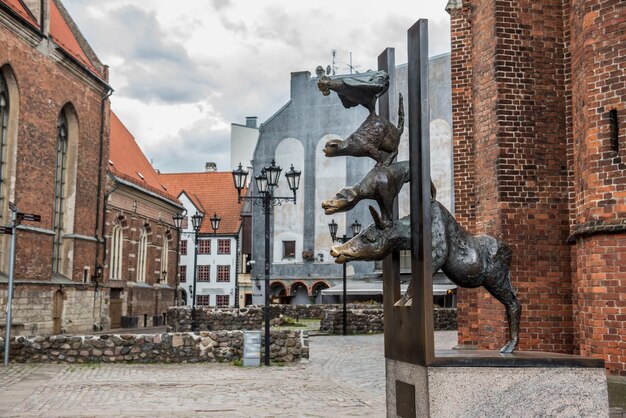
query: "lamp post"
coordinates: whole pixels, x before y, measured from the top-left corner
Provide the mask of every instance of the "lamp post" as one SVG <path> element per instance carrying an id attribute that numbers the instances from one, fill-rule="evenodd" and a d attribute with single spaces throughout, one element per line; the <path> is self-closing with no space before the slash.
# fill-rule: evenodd
<path id="1" fill-rule="evenodd" d="M 358 235 L 360 233 L 362 225 L 357 220 L 351 225 L 353 236 L 348 238 L 344 233 L 342 237 L 337 237 L 337 230 L 338 226 L 333 220 L 328 224 L 331 237 L 334 242 L 339 242 L 344 243 Z M 347 297 L 346 272 L 347 266 L 347 261 L 343 263 L 343 290 L 342 294 L 343 312 L 343 335 L 347 335 L 347 307 L 346 303 Z"/>
<path id="2" fill-rule="evenodd" d="M 193 281 L 192 311 L 192 326 L 191 328 L 192 332 L 195 332 L 196 326 L 196 310 L 197 288 L 197 267 L 198 245 L 198 240 L 199 232 L 204 216 L 205 215 L 197 211 L 196 214 L 192 216 L 192 225 L 194 232 L 194 258 Z"/>
<path id="3" fill-rule="evenodd" d="M 245 185 L 248 172 L 242 169 L 241 163 L 232 173 L 235 187 L 238 193 L 238 203 L 243 199 L 247 199 L 252 201 L 254 205 L 261 206 L 264 217 L 265 268 L 264 296 L 265 346 L 265 358 L 264 362 L 266 366 L 270 366 L 270 316 L 269 312 L 270 298 L 269 294 L 270 286 L 270 218 L 272 207 L 280 205 L 284 202 L 292 201 L 296 204 L 296 192 L 299 187 L 301 172 L 295 170 L 292 164 L 290 170 L 285 175 L 288 183 L 289 189 L 293 192 L 293 196 L 285 197 L 274 196 L 274 190 L 278 187 L 279 177 L 283 169 L 272 160 L 271 164 L 263 168 L 260 175 L 255 176 L 256 187 L 259 194 L 255 195 L 241 196 L 241 192 Z"/>
<path id="4" fill-rule="evenodd" d="M 180 273 L 180 268 L 179 270 L 180 262 L 180 245 L 182 232 L 182 226 L 183 220 L 186 215 L 186 210 L 183 212 L 174 214 L 173 217 L 174 225 L 177 231 L 177 235 L 178 237 L 176 251 L 177 255 L 176 266 L 176 271 L 175 278 L 176 276 L 175 291 L 175 306 L 179 306 L 179 295 Z"/>

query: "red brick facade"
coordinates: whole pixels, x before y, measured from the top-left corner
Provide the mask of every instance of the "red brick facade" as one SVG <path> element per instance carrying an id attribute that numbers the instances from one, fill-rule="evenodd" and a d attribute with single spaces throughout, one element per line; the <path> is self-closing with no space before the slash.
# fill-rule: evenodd
<path id="1" fill-rule="evenodd" d="M 101 238 L 105 169 L 101 162 L 108 159 L 108 100 L 107 69 L 94 57 L 89 67 L 51 40 L 56 36 L 59 43 L 71 32 L 48 33 L 37 25 L 34 17 L 26 19 L 12 8 L 23 5 L 2 0 L 0 4 L 0 72 L 8 85 L 10 108 L 6 141 L 7 151 L 3 162 L 2 185 L 1 223 L 8 226 L 10 218 L 8 202 L 13 201 L 20 211 L 41 215 L 41 222 L 25 222 L 17 232 L 15 266 L 16 291 L 25 302 L 30 294 L 37 299 L 44 294 L 49 298 L 60 288 L 65 298 L 70 297 L 73 303 L 62 310 L 61 329 L 70 332 L 84 326 L 90 328 L 96 312 L 93 278 L 96 268 L 98 253 L 102 254 Z M 53 275 L 53 219 L 55 196 L 55 168 L 57 164 L 58 120 L 64 111 L 68 116 L 68 147 L 63 219 L 61 238 L 61 267 Z M 28 313 L 33 307 L 14 304 L 14 322 L 21 324 L 27 332 L 52 331 L 53 311 L 39 312 L 36 319 Z M 6 235 L 0 241 L 0 269 L 5 275 L 8 270 L 9 239 Z M 50 3 L 58 20 L 65 11 L 55 3 Z M 0 293 L 7 291 L 5 281 L 0 287 Z M 80 36 L 76 44 L 85 42 Z"/>
<path id="2" fill-rule="evenodd" d="M 459 0 L 450 2 L 452 41 L 455 189 L 456 218 L 472 232 L 497 235 L 511 245 L 514 255 L 511 276 L 523 305 L 520 349 L 575 353 L 605 359 L 612 373 L 626 374 L 626 298 L 622 297 L 626 288 L 626 90 L 626 4 L 622 1 L 532 0 Z M 459 292 L 459 343 L 497 349 L 505 342 L 506 328 L 502 307 L 483 291 L 467 290 Z"/>
<path id="3" fill-rule="evenodd" d="M 110 145 L 105 224 L 106 257 L 103 263 L 105 286 L 115 290 L 111 292 L 113 301 L 109 313 L 112 328 L 123 326 L 150 326 L 162 324 L 161 320 L 168 307 L 175 305 L 178 265 L 178 235 L 173 223 L 173 215 L 184 210 L 176 197 L 168 193 L 157 173 L 143 153 L 132 135 L 115 114 L 111 112 L 110 123 Z M 116 252 L 113 247 L 118 245 L 112 237 L 113 228 L 121 228 L 121 248 Z M 141 244 L 142 230 L 146 237 L 145 247 Z M 114 268 L 120 264 L 121 268 Z"/>

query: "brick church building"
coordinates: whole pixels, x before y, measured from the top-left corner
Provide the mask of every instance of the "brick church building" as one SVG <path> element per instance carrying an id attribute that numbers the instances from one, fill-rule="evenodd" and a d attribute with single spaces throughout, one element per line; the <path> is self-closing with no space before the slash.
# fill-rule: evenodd
<path id="1" fill-rule="evenodd" d="M 617 0 L 450 0 L 447 7 L 451 17 L 455 192 L 456 217 L 470 232 L 495 234 L 510 244 L 513 250 L 512 280 L 523 305 L 520 349 L 563 352 L 604 359 L 609 372 L 626 376 L 626 2 Z M 494 349 L 502 346 L 507 333 L 502 306 L 483 290 L 459 289 L 459 344 Z"/>
<path id="2" fill-rule="evenodd" d="M 19 211 L 40 215 L 42 222 L 23 222 L 16 232 L 15 289 L 13 304 L 13 325 L 16 333 L 39 334 L 83 331 L 90 328 L 105 307 L 95 284 L 101 278 L 99 269 L 104 255 L 102 236 L 103 202 L 108 144 L 109 87 L 107 67 L 101 63 L 80 33 L 62 5 L 57 0 L 0 0 L 0 225 L 7 226 L 10 222 L 9 202 L 15 203 Z M 9 235 L 1 235 L 0 240 L 0 319 L 4 327 L 9 259 Z"/>

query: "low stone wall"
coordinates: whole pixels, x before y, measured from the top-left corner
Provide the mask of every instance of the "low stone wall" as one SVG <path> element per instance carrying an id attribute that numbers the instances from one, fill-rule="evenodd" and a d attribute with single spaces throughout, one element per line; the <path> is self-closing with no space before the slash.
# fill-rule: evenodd
<path id="1" fill-rule="evenodd" d="M 95 363 L 136 362 L 145 363 L 162 362 L 166 363 L 201 362 L 228 362 L 241 359 L 243 355 L 243 331 L 217 331 L 216 332 L 184 333 L 170 333 L 147 335 L 116 334 L 92 336 L 60 336 L 12 337 L 10 345 L 10 357 L 12 361 L 26 363 Z M 290 363 L 309 358 L 308 332 L 299 330 L 297 331 L 271 331 L 270 357 L 272 361 Z M 4 355 L 4 339 L 0 337 L 0 355 Z M 263 333 L 261 334 L 262 343 L 261 356 L 263 363 L 264 343 Z"/>
<path id="2" fill-rule="evenodd" d="M 227 330 L 256 330 L 261 329 L 263 318 L 263 308 L 255 306 L 250 306 L 245 308 L 218 308 L 196 307 L 196 330 L 200 331 Z M 192 316 L 192 311 L 191 307 L 186 306 L 182 307 L 172 307 L 168 309 L 167 320 L 167 324 L 173 331 L 180 332 L 187 332 L 191 331 Z"/>
<path id="3" fill-rule="evenodd" d="M 256 330 L 261 328 L 263 319 L 263 306 L 250 305 L 244 308 L 224 308 L 196 307 L 196 329 L 200 331 L 223 330 Z M 341 309 L 342 305 L 332 304 L 322 305 L 270 305 L 270 318 L 275 319 L 281 316 L 297 319 L 324 319 L 324 311 L 331 309 Z M 169 307 L 167 314 L 167 327 L 176 332 L 191 332 L 191 307 L 182 306 L 180 307 Z M 348 309 L 360 309 L 381 308 L 381 305 L 361 304 L 347 304 Z"/>
<path id="4" fill-rule="evenodd" d="M 347 310 L 346 325 L 346 332 L 349 334 L 362 334 L 384 332 L 384 317 L 382 308 L 371 308 L 369 309 L 353 309 Z M 329 309 L 324 311 L 324 317 L 321 321 L 320 330 L 335 334 L 339 334 L 343 333 L 343 309 Z"/>
<path id="5" fill-rule="evenodd" d="M 458 330 L 457 316 L 457 312 L 456 308 L 434 308 L 433 317 L 434 329 L 439 331 L 446 330 Z"/>
<path id="6" fill-rule="evenodd" d="M 351 309 L 347 310 L 346 325 L 346 332 L 349 334 L 360 334 L 384 332 L 384 310 L 381 308 L 370 308 L 366 309 Z M 453 330 L 457 329 L 457 320 L 456 309 L 450 308 L 434 308 L 433 313 L 434 330 Z M 335 334 L 339 334 L 343 333 L 343 309 L 328 309 L 324 311 L 324 317 L 321 322 L 320 329 L 323 331 Z"/>
<path id="7" fill-rule="evenodd" d="M 319 304 L 297 305 L 292 305 L 282 304 L 280 305 L 270 305 L 270 314 L 271 318 L 276 318 L 281 315 L 293 318 L 316 319 L 323 319 L 325 315 L 324 311 L 331 309 L 342 309 L 342 304 Z M 347 309 L 361 309 L 382 308 L 382 305 L 378 304 L 363 304 L 347 303 Z"/>

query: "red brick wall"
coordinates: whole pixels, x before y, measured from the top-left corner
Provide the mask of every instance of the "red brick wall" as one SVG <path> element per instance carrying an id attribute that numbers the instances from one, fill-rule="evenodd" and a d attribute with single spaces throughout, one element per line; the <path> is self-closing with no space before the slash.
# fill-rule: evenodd
<path id="1" fill-rule="evenodd" d="M 626 334 L 624 326 L 626 316 L 626 233 L 602 233 L 626 221 L 626 30 L 626 4 L 622 1 L 572 1 L 566 18 L 571 24 L 571 37 L 570 54 L 571 58 L 572 100 L 571 106 L 573 138 L 572 154 L 574 178 L 572 213 L 572 233 L 576 243 L 572 249 L 575 260 L 574 294 L 577 313 L 578 344 L 581 355 L 604 359 L 611 373 L 626 375 Z M 611 109 L 616 109 L 619 123 L 618 151 L 612 142 L 613 128 L 610 117 Z"/>
<path id="2" fill-rule="evenodd" d="M 41 215 L 41 223 L 26 223 L 31 226 L 51 230 L 54 195 L 54 176 L 56 152 L 56 126 L 61 109 L 68 103 L 72 103 L 78 118 L 78 144 L 74 233 L 90 237 L 95 237 L 97 224 L 96 211 L 97 200 L 103 195 L 98 196 L 98 172 L 101 119 L 101 103 L 104 92 L 102 85 L 93 86 L 67 69 L 64 65 L 36 50 L 35 46 L 0 24 L 0 66 L 9 65 L 16 78 L 19 91 L 19 111 L 17 159 L 15 189 L 15 202 L 20 210 Z M 19 231 L 17 240 L 16 277 L 22 279 L 51 280 L 52 236 L 25 231 Z M 72 279 L 82 281 L 83 267 L 87 265 L 94 269 L 96 243 L 91 241 L 76 242 Z M 108 136 L 104 148 L 108 151 Z M 14 106 L 18 101 L 12 97 Z"/>
<path id="3" fill-rule="evenodd" d="M 590 238 L 581 238 L 576 246 L 574 253 L 578 262 L 578 269 L 575 280 L 575 305 L 577 312 L 577 321 L 579 337 L 579 351 L 582 356 L 601 358 L 605 360 L 607 368 L 614 374 L 626 375 L 626 301 L 626 235 L 597 235 Z"/>
<path id="4" fill-rule="evenodd" d="M 454 126 L 455 144 L 455 176 L 459 176 L 458 159 L 474 164 L 474 195 L 455 189 L 457 213 L 471 230 L 473 225 L 463 217 L 475 205 L 475 232 L 499 236 L 511 246 L 514 254 L 511 273 L 514 286 L 518 288 L 523 307 L 520 348 L 569 352 L 573 350 L 570 249 L 566 242 L 568 235 L 568 180 L 564 109 L 563 40 L 561 2 L 557 0 L 544 1 L 539 9 L 533 1 L 476 1 L 464 2 L 464 7 L 452 12 L 452 28 L 470 26 L 463 41 L 453 38 L 453 60 L 467 50 L 467 38 L 471 43 L 471 51 L 470 70 L 459 80 L 453 80 L 453 101 L 468 90 L 464 83 L 471 83 L 473 115 L 468 115 L 473 126 L 471 138 L 464 124 Z M 460 323 L 460 342 L 474 342 L 485 348 L 498 348 L 505 342 L 507 329 L 502 306 L 483 290 L 460 291 L 460 318 L 468 312 L 473 322 L 473 303 L 479 319 L 473 324 Z M 470 292 L 474 293 L 466 307 L 461 299 Z M 465 139 L 471 140 L 471 145 L 458 147 Z M 463 116 L 469 112 L 460 107 Z M 457 177 L 456 185 L 463 181 Z M 463 175 L 469 171 L 461 168 Z"/>
<path id="5" fill-rule="evenodd" d="M 452 44 L 456 46 L 451 50 L 451 62 L 453 119 L 454 179 L 455 218 L 468 230 L 475 231 L 475 170 L 473 154 L 474 144 L 473 128 L 472 65 L 472 40 L 471 23 L 467 18 L 469 14 L 468 5 L 463 6 L 465 7 L 451 10 L 451 34 Z M 459 330 L 459 345 L 473 345 L 477 344 L 478 327 L 477 294 L 475 290 L 463 289 L 459 288 L 458 292 Z"/>
<path id="6" fill-rule="evenodd" d="M 177 234 L 174 228 L 172 215 L 181 210 L 174 206 L 153 198 L 127 186 L 120 185 L 112 186 L 108 187 L 112 192 L 107 202 L 105 235 L 106 239 L 106 257 L 104 263 L 104 277 L 110 286 L 123 289 L 128 294 L 123 309 L 126 316 L 139 316 L 139 327 L 143 326 L 144 315 L 148 315 L 148 326 L 152 326 L 152 317 L 166 312 L 168 307 L 174 306 L 177 270 Z M 122 281 L 109 281 L 111 233 L 115 220 L 121 217 L 123 221 L 123 240 Z M 137 281 L 138 246 L 141 230 L 147 224 L 148 234 L 148 245 L 146 261 L 146 277 L 145 284 L 151 287 L 133 287 Z M 161 256 L 163 237 L 168 237 L 169 241 L 167 284 L 170 288 L 162 288 L 157 283 L 163 284 L 161 277 L 162 268 Z"/>

